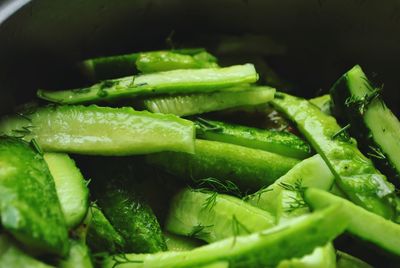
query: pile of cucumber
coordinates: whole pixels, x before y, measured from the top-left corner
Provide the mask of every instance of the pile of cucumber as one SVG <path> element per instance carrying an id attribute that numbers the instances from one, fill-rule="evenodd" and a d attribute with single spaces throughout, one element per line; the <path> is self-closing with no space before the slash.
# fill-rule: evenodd
<path id="1" fill-rule="evenodd" d="M 126 267 L 221 267 L 364 268 L 376 266 L 395 267 L 400 256 L 400 201 L 396 188 L 400 183 L 400 123 L 381 98 L 380 89 L 372 84 L 358 65 L 348 71 L 332 86 L 330 94 L 309 100 L 257 83 L 259 75 L 251 63 L 224 67 L 219 65 L 216 57 L 203 49 L 180 49 L 176 50 L 145 52 L 86 60 L 78 64 L 91 85 L 79 88 L 55 91 L 39 89 L 34 104 L 22 106 L 0 120 L 0 267 Z M 276 128 L 261 128 L 231 122 L 232 114 L 250 114 L 262 113 L 273 122 L 277 115 L 286 123 Z"/>

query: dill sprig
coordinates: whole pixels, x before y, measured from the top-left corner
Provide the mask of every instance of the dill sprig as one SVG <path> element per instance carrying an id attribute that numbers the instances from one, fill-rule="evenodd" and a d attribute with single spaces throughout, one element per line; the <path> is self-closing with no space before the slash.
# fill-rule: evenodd
<path id="1" fill-rule="evenodd" d="M 303 198 L 304 190 L 305 192 L 306 187 L 303 186 L 302 180 L 303 179 L 299 178 L 293 184 L 282 182 L 278 184 L 281 187 L 285 190 L 289 191 L 294 192 L 295 196 L 289 196 L 290 200 L 289 205 L 289 207 L 285 209 L 285 212 L 290 213 L 298 209 L 302 208 L 307 207 L 307 205 Z"/>
<path id="2" fill-rule="evenodd" d="M 220 181 L 222 180 L 210 177 L 204 179 L 196 180 L 195 182 L 200 190 L 207 192 L 207 190 L 224 194 L 229 194 L 240 198 L 245 195 L 243 193 L 235 183 L 229 180 Z"/>
<path id="3" fill-rule="evenodd" d="M 198 117 L 197 116 L 196 121 L 194 121 L 196 128 L 197 131 L 201 133 L 200 134 L 208 131 L 217 132 L 219 132 L 223 130 L 223 127 L 220 126 L 215 123 L 200 117 Z"/>
<path id="4" fill-rule="evenodd" d="M 250 234 L 251 232 L 246 226 L 237 219 L 236 215 L 233 215 L 232 220 L 232 226 L 233 238 L 233 242 L 232 247 L 236 244 L 236 240 L 237 236 L 244 232 L 247 234 Z"/>
<path id="5" fill-rule="evenodd" d="M 363 97 L 359 98 L 353 95 L 349 97 L 345 100 L 345 105 L 348 107 L 355 107 L 358 111 L 360 114 L 364 114 L 368 107 L 375 99 L 379 100 L 382 105 L 383 109 L 384 108 L 386 107 L 383 101 L 380 97 L 384 86 L 384 84 L 383 84 L 379 87 L 373 87 L 368 79 L 364 78 L 364 84 L 368 89 L 370 92 L 365 94 Z"/>
<path id="6" fill-rule="evenodd" d="M 210 232 L 206 231 L 207 228 L 213 227 L 213 225 L 203 225 L 199 223 L 200 224 L 196 224 L 198 225 L 193 226 L 192 230 L 186 235 L 189 237 L 200 239 L 206 237 L 210 235 Z"/>
<path id="7" fill-rule="evenodd" d="M 209 196 L 206 199 L 203 205 L 202 204 L 202 209 L 206 210 L 207 208 L 210 212 L 215 205 L 216 205 L 218 193 L 216 192 L 208 192 Z"/>
<path id="8" fill-rule="evenodd" d="M 369 147 L 371 151 L 372 152 L 368 152 L 367 155 L 369 155 L 371 157 L 379 159 L 386 159 L 386 156 L 385 155 L 380 148 L 372 146 L 369 146 Z"/>
<path id="9" fill-rule="evenodd" d="M 43 151 L 39 144 L 37 143 L 36 139 L 33 138 L 30 142 L 31 147 L 38 153 L 41 155 L 43 155 Z"/>
<path id="10" fill-rule="evenodd" d="M 269 186 L 265 186 L 261 188 L 261 189 L 254 193 L 244 196 L 243 199 L 244 201 L 248 201 L 253 199 L 257 200 L 257 204 L 258 204 L 261 198 L 261 197 L 264 193 L 272 191 L 274 189 L 267 187 Z"/>
<path id="11" fill-rule="evenodd" d="M 352 125 L 348 124 L 342 128 L 338 131 L 332 135 L 332 140 L 337 139 L 347 142 L 350 140 L 350 136 L 347 131 L 351 126 Z"/>
<path id="12" fill-rule="evenodd" d="M 114 263 L 112 267 L 113 268 L 117 267 L 118 265 L 130 263 L 143 263 L 143 261 L 141 260 L 129 259 L 127 255 L 123 253 L 112 256 L 112 261 L 113 259 Z"/>

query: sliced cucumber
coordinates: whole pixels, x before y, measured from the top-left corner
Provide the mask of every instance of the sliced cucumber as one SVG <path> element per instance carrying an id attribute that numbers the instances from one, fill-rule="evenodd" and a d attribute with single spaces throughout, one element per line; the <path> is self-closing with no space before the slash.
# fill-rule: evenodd
<path id="1" fill-rule="evenodd" d="M 76 166 L 74 161 L 66 154 L 58 153 L 45 153 L 43 156 L 49 168 L 51 175 L 53 176 L 60 204 L 68 227 L 73 228 L 82 221 L 88 211 L 89 203 L 88 196 L 89 198 L 89 192 L 87 187 L 87 183 L 84 179 L 80 171 Z"/>
<path id="2" fill-rule="evenodd" d="M 303 159 L 311 155 L 311 149 L 309 145 L 297 136 L 289 132 L 283 131 L 277 131 L 250 127 L 225 123 L 225 122 L 216 121 L 199 118 L 195 121 L 196 127 L 196 133 L 197 137 L 204 139 L 229 143 L 235 144 L 256 149 L 259 149 L 271 152 L 290 157 Z"/>
<path id="3" fill-rule="evenodd" d="M 309 100 L 310 102 L 316 106 L 324 113 L 328 115 L 332 114 L 331 113 L 331 106 L 332 102 L 331 97 L 329 94 L 326 94 L 324 95 L 310 99 Z"/>
<path id="4" fill-rule="evenodd" d="M 164 235 L 167 246 L 169 251 L 185 251 L 194 249 L 194 248 L 202 246 L 204 243 L 197 239 L 189 237 L 178 235 L 173 234 L 168 232 L 164 232 Z"/>
<path id="5" fill-rule="evenodd" d="M 339 206 L 342 208 L 343 212 L 350 221 L 347 230 L 353 234 L 367 241 L 371 242 L 388 251 L 400 257 L 400 226 L 392 221 L 387 220 L 380 216 L 370 212 L 344 199 L 321 190 L 311 188 L 306 190 L 305 195 L 305 199 L 310 206 L 315 209 L 322 209 L 331 206 Z"/>
<path id="6" fill-rule="evenodd" d="M 147 110 L 153 112 L 174 114 L 180 116 L 185 116 L 205 113 L 208 112 L 222 110 L 235 107 L 247 105 L 256 105 L 268 102 L 273 99 L 274 95 L 275 89 L 268 87 L 255 87 L 245 86 L 241 87 L 239 86 L 234 88 L 230 91 L 190 94 L 186 95 L 168 96 L 149 98 L 143 100 L 144 105 Z"/>
<path id="7" fill-rule="evenodd" d="M 372 266 L 365 262 L 359 259 L 344 252 L 338 250 L 337 253 L 337 268 L 373 268 Z"/>
<path id="8" fill-rule="evenodd" d="M 199 180 L 212 177 L 224 181 L 229 180 L 235 183 L 243 189 L 258 189 L 270 184 L 293 167 L 299 160 L 260 150 L 253 149 L 231 144 L 197 139 L 195 143 L 195 154 L 179 153 L 167 152 L 156 154 L 147 155 L 146 158 L 148 163 L 158 166 L 168 172 L 186 180 Z"/>
<path id="9" fill-rule="evenodd" d="M 400 134 L 400 123 L 397 118 L 385 104 L 383 100 L 379 95 L 378 89 L 373 88 L 360 66 L 357 65 L 340 78 L 331 89 L 331 93 L 334 103 L 335 112 L 351 124 L 350 131 L 361 143 L 363 150 L 384 173 L 390 178 L 394 178 L 395 183 L 400 184 L 400 144 L 399 140 Z"/>
<path id="10" fill-rule="evenodd" d="M 233 236 L 248 234 L 270 228 L 275 225 L 275 218 L 267 212 L 250 205 L 240 199 L 228 195 L 218 194 L 213 192 L 208 193 L 187 189 L 179 193 L 172 201 L 170 211 L 166 223 L 166 229 L 170 232 L 181 235 L 192 236 L 207 242 L 213 242 Z"/>
<path id="11" fill-rule="evenodd" d="M 104 267 L 113 267 L 117 261 L 122 261 L 119 266 L 124 268 L 143 267 L 151 267 L 155 268 L 160 267 L 166 268 L 173 267 L 193 267 L 208 264 L 217 261 L 228 261 L 234 267 L 274 267 L 279 264 L 282 260 L 296 257 L 300 257 L 313 251 L 315 247 L 321 246 L 332 240 L 338 235 L 343 232 L 347 225 L 348 220 L 344 215 L 339 207 L 335 206 L 307 215 L 302 216 L 289 223 L 278 226 L 265 231 L 244 236 L 233 237 L 200 247 L 190 251 L 180 252 L 166 252 L 154 254 L 127 254 L 112 256 L 105 261 Z"/>
<path id="12" fill-rule="evenodd" d="M 68 257 L 60 262 L 58 267 L 61 268 L 92 268 L 94 267 L 92 263 L 90 254 L 89 250 L 87 246 L 83 241 L 79 241 L 71 240 L 71 246 L 70 251 Z"/>
<path id="13" fill-rule="evenodd" d="M 210 92 L 221 90 L 225 88 L 245 83 L 253 83 L 257 81 L 258 75 L 252 63 L 221 68 L 176 70 L 126 77 L 112 80 L 108 80 L 95 84 L 90 87 L 69 90 L 55 91 L 38 90 L 37 95 L 41 98 L 55 103 L 68 104 L 74 104 L 107 100 L 125 97 L 149 96 L 159 94 L 168 94 Z"/>
<path id="14" fill-rule="evenodd" d="M 167 150 L 193 152 L 195 131 L 193 123 L 172 115 L 154 114 L 147 112 L 139 112 L 127 107 L 121 108 L 100 107 L 92 105 L 93 106 L 60 106 L 39 108 L 33 112 L 3 118 L 0 122 L 0 134 L 23 137 L 26 141 L 34 138 L 45 151 L 49 151 L 87 154 L 96 155 L 123 155 L 140 154 Z"/>

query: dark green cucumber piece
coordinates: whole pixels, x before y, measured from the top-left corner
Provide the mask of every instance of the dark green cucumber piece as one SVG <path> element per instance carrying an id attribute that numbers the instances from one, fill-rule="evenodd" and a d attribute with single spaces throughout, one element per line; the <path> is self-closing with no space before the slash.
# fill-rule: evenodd
<path id="1" fill-rule="evenodd" d="M 338 250 L 336 253 L 337 257 L 337 265 L 336 263 L 337 268 L 372 268 L 374 267 L 365 262 L 359 259 L 344 252 Z"/>
<path id="2" fill-rule="evenodd" d="M 147 155 L 147 163 L 158 166 L 164 170 L 181 178 L 187 180 L 199 180 L 212 177 L 224 181 L 229 180 L 233 182 L 243 189 L 258 189 L 272 183 L 299 162 L 299 160 L 264 151 L 231 144 L 197 139 L 195 142 L 195 154 L 167 152 Z"/>
<path id="3" fill-rule="evenodd" d="M 86 239 L 87 244 L 90 248 L 92 252 L 106 252 L 115 253 L 120 252 L 124 249 L 125 245 L 125 240 L 115 229 L 104 215 L 98 206 L 94 204 L 92 204 L 89 210 L 88 215 L 89 218 L 88 223 Z"/>
<path id="4" fill-rule="evenodd" d="M 194 249 L 194 248 L 202 246 L 204 243 L 201 241 L 195 238 L 178 235 L 173 234 L 168 232 L 164 232 L 164 235 L 165 239 L 168 249 L 168 251 L 185 251 Z"/>
<path id="5" fill-rule="evenodd" d="M 149 55 L 161 53 L 169 53 L 192 56 L 201 62 L 208 62 L 212 63 L 216 62 L 216 58 L 210 54 L 206 52 L 206 50 L 202 48 L 195 48 L 193 49 L 181 49 L 166 51 L 160 51 L 140 52 L 128 54 L 102 57 L 90 59 L 88 59 L 78 64 L 84 75 L 92 81 L 104 80 L 107 79 L 121 77 L 133 74 L 138 71 L 136 65 L 138 58 L 142 55 Z M 169 67 L 166 64 L 164 68 Z M 176 67 L 176 64 L 171 67 Z"/>
<path id="6" fill-rule="evenodd" d="M 364 240 L 368 241 L 400 257 L 400 225 L 399 225 L 380 216 L 366 210 L 342 198 L 321 190 L 310 188 L 305 191 L 305 200 L 313 209 L 322 209 L 331 206 L 338 206 L 342 207 L 343 212 L 349 220 L 349 224 L 347 228 L 348 231 Z"/>
<path id="7" fill-rule="evenodd" d="M 87 183 L 84 179 L 80 171 L 76 166 L 74 161 L 67 154 L 59 153 L 45 153 L 43 156 L 48 166 L 55 183 L 57 193 L 64 216 L 68 227 L 73 228 L 82 221 L 88 211 L 89 203 L 89 193 Z"/>
<path id="8" fill-rule="evenodd" d="M 284 175 L 278 179 L 272 184 L 266 188 L 262 189 L 255 193 L 247 196 L 244 199 L 251 204 L 269 212 L 277 219 L 277 222 L 282 222 L 305 213 L 308 212 L 308 208 L 304 202 L 302 196 L 302 192 L 305 187 L 312 187 L 322 189 L 328 191 L 332 186 L 334 182 L 334 177 L 329 168 L 325 163 L 321 156 L 317 154 L 300 162 L 296 165 Z"/>
<path id="9" fill-rule="evenodd" d="M 202 192 L 198 190 L 186 189 L 176 195 L 172 201 L 166 224 L 166 230 L 174 234 L 190 236 L 203 240 L 210 243 L 236 235 L 244 235 L 270 228 L 275 225 L 275 218 L 267 212 L 252 206 L 240 199 L 232 196 L 210 192 Z"/>
<path id="10" fill-rule="evenodd" d="M 131 192 L 117 185 L 112 180 L 111 183 L 107 184 L 100 193 L 96 193 L 98 203 L 104 214 L 118 233 L 124 238 L 125 242 L 123 252 L 151 253 L 168 250 L 158 221 L 150 207 Z"/>
<path id="11" fill-rule="evenodd" d="M 386 180 L 386 177 L 376 170 L 371 160 L 364 156 L 358 149 L 355 141 L 346 134 L 345 130 L 339 126 L 334 118 L 323 113 L 320 109 L 304 99 L 292 96 L 284 93 L 280 93 L 279 98 L 275 98 L 271 103 L 293 121 L 297 124 L 299 130 L 307 139 L 314 148 L 323 158 L 335 176 L 338 185 L 351 201 L 373 212 L 386 218 L 396 220 L 398 213 L 394 186 Z"/>
<path id="12" fill-rule="evenodd" d="M 399 140 L 400 134 L 400 123 L 397 118 L 385 104 L 383 100 L 379 95 L 379 89 L 374 88 L 368 80 L 361 67 L 357 65 L 341 77 L 333 86 L 331 91 L 335 112 L 345 120 L 351 124 L 350 133 L 360 141 L 363 151 L 371 158 L 378 168 L 396 183 L 400 185 L 400 144 Z"/>
<path id="13" fill-rule="evenodd" d="M 61 260 L 61 261 L 58 266 L 60 268 L 93 268 L 92 260 L 91 259 L 90 252 L 87 246 L 83 241 L 79 241 L 71 239 L 71 243 L 70 251 L 68 256 L 65 260 Z"/>
<path id="14" fill-rule="evenodd" d="M 332 103 L 331 96 L 328 94 L 326 94 L 324 95 L 310 99 L 309 100 L 312 104 L 316 105 L 320 110 L 326 114 L 330 115 L 331 113 L 331 107 Z"/>
<path id="15" fill-rule="evenodd" d="M 140 53 L 136 60 L 136 66 L 139 71 L 143 73 L 147 73 L 167 71 L 171 70 L 180 69 L 190 69 L 211 68 L 215 68 L 219 67 L 216 62 L 216 58 L 210 54 L 206 52 L 201 52 L 197 54 L 193 55 L 187 55 L 176 53 L 169 51 L 158 51 L 154 52 Z"/>
<path id="16" fill-rule="evenodd" d="M 0 234 L 0 268 L 48 268 L 55 267 L 46 264 L 38 260 L 31 256 L 22 249 L 18 247 L 16 242 L 11 238 L 4 234 Z"/>
<path id="17" fill-rule="evenodd" d="M 38 90 L 37 95 L 41 98 L 53 102 L 63 104 L 74 104 L 101 101 L 126 97 L 131 98 L 139 96 L 153 96 L 159 94 L 169 94 L 209 92 L 217 91 L 237 85 L 245 83 L 253 83 L 257 81 L 258 75 L 252 63 L 221 68 L 189 69 L 175 70 L 134 76 L 130 76 L 111 80 L 106 80 L 88 87 L 68 90 L 54 91 Z"/>
<path id="18" fill-rule="evenodd" d="M 143 100 L 144 107 L 151 112 L 166 113 L 174 114 L 180 116 L 185 116 L 199 114 L 247 105 L 256 105 L 266 103 L 273 99 L 275 91 L 275 89 L 269 87 L 239 86 L 228 91 L 207 93 L 201 93 L 181 95 L 147 98 Z"/>
<path id="19" fill-rule="evenodd" d="M 149 153 L 167 150 L 172 151 L 178 151 L 193 152 L 195 131 L 194 124 L 190 121 L 179 118 L 173 115 L 154 114 L 144 111 L 140 112 L 128 107 L 120 108 L 99 107 L 93 106 L 52 106 L 40 108 L 33 112 L 4 117 L 0 122 L 0 134 L 22 137 L 26 140 L 30 140 L 34 138 L 45 151 L 49 151 L 99 155 L 125 155 Z"/>
<path id="20" fill-rule="evenodd" d="M 190 251 L 180 252 L 166 252 L 154 254 L 126 254 L 109 257 L 104 263 L 104 267 L 113 267 L 118 260 L 123 262 L 118 266 L 122 268 L 145 267 L 151 267 L 155 268 L 160 267 L 166 268 L 173 267 L 193 267 L 208 264 L 217 261 L 229 261 L 231 267 L 274 267 L 284 260 L 290 258 L 300 257 L 313 251 L 315 247 L 324 245 L 343 232 L 347 225 L 348 220 L 344 215 L 339 207 L 335 206 L 307 215 L 302 216 L 288 223 L 260 232 L 244 236 L 238 236 L 219 241 Z"/>
<path id="21" fill-rule="evenodd" d="M 0 215 L 2 228 L 8 231 L 19 241 L 26 246 L 43 252 L 64 256 L 68 253 L 69 245 L 67 229 L 65 221 L 57 195 L 54 182 L 49 170 L 40 152 L 38 152 L 36 147 L 16 138 L 4 137 L 0 137 Z"/>
<path id="22" fill-rule="evenodd" d="M 250 127 L 226 123 L 221 121 L 206 120 L 199 117 L 198 119 L 194 121 L 196 126 L 196 136 L 203 139 L 204 139 L 235 144 L 251 148 L 263 150 L 290 157 L 302 159 L 311 156 L 311 148 L 307 143 L 297 136 L 289 132 L 283 131 L 277 131 Z"/>

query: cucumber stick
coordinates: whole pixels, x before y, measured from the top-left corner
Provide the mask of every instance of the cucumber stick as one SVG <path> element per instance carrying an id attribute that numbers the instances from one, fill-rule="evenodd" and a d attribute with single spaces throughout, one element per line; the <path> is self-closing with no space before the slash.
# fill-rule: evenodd
<path id="1" fill-rule="evenodd" d="M 227 123 L 218 121 L 208 120 L 199 118 L 195 121 L 196 129 L 196 136 L 203 139 L 229 143 L 230 143 L 256 149 L 259 149 L 290 157 L 302 159 L 311 156 L 311 148 L 307 143 L 297 136 L 289 132 L 255 128 Z"/>
<path id="2" fill-rule="evenodd" d="M 0 122 L 0 134 L 22 137 L 26 140 L 35 139 L 44 151 L 102 155 L 128 155 L 164 151 L 163 150 L 193 152 L 195 129 L 193 123 L 172 115 L 154 114 L 147 112 L 139 112 L 127 107 L 121 108 L 100 107 L 92 105 L 93 106 L 52 106 L 40 108 L 33 112 L 3 118 Z"/>
<path id="3" fill-rule="evenodd" d="M 277 222 L 281 222 L 304 213 L 304 209 L 308 210 L 302 202 L 301 191 L 306 187 L 312 187 L 322 189 L 328 191 L 332 186 L 334 182 L 334 177 L 329 168 L 325 163 L 321 156 L 317 154 L 300 162 L 296 165 L 284 175 L 278 179 L 270 186 L 246 197 L 245 198 L 249 203 L 270 213 L 277 219 Z"/>
<path id="4" fill-rule="evenodd" d="M 67 228 L 55 187 L 54 181 L 42 156 L 33 146 L 21 140 L 14 138 L 0 137 L 0 215 L 2 228 L 8 231 L 20 242 L 26 246 L 43 252 L 64 256 L 68 253 L 69 245 Z"/>
<path id="5" fill-rule="evenodd" d="M 350 221 L 347 230 L 351 233 L 384 249 L 400 257 L 400 226 L 392 221 L 387 220 L 380 216 L 370 212 L 344 199 L 331 194 L 327 192 L 311 188 L 305 191 L 305 199 L 310 206 L 315 209 L 322 209 L 329 206 L 340 206 L 347 217 Z"/>
<path id="6" fill-rule="evenodd" d="M 201 48 L 196 48 L 194 49 L 182 49 L 166 51 L 158 51 L 142 52 L 120 55 L 110 56 L 88 59 L 80 63 L 79 66 L 83 74 L 92 81 L 104 80 L 107 79 L 121 77 L 133 74 L 140 69 L 143 73 L 147 70 L 154 71 L 190 68 L 203 68 L 202 66 L 212 67 L 216 65 L 216 58 Z"/>
<path id="7" fill-rule="evenodd" d="M 213 192 L 208 193 L 190 189 L 186 189 L 176 195 L 171 204 L 169 215 L 166 222 L 166 230 L 172 233 L 180 235 L 192 236 L 210 243 L 233 236 L 248 234 L 270 228 L 275 225 L 275 218 L 267 212 L 250 205 L 238 198 Z"/>
<path id="8" fill-rule="evenodd" d="M 146 156 L 147 162 L 160 167 L 166 171 L 179 177 L 186 180 L 199 180 L 211 177 L 221 180 L 229 180 L 233 182 L 243 189 L 258 189 L 272 183 L 299 162 L 299 160 L 264 151 L 231 144 L 197 139 L 195 142 L 195 154 L 167 152 L 152 154 Z"/>
<path id="9" fill-rule="evenodd" d="M 374 267 L 365 262 L 359 259 L 344 252 L 337 250 L 337 268 L 372 268 Z"/>
<path id="10" fill-rule="evenodd" d="M 252 64 L 245 64 L 243 65 L 238 65 L 222 68 L 218 68 L 175 70 L 134 76 L 130 76 L 111 80 L 106 80 L 88 87 L 69 90 L 55 91 L 38 90 L 37 95 L 41 98 L 53 102 L 63 104 L 74 104 L 107 100 L 124 97 L 129 97 L 146 96 L 160 94 L 175 94 L 182 93 L 211 92 L 220 90 L 234 86 L 239 84 L 256 82 L 258 78 L 255 68 Z"/>
<path id="11" fill-rule="evenodd" d="M 274 98 L 275 89 L 268 87 L 243 86 L 234 88 L 230 91 L 206 93 L 201 93 L 182 95 L 147 98 L 143 100 L 144 107 L 151 112 L 166 113 L 174 114 L 180 116 L 185 116 L 205 113 L 208 112 L 222 110 L 235 107 L 249 105 L 256 105 L 268 102 Z"/>
<path id="12" fill-rule="evenodd" d="M 53 176 L 59 200 L 68 227 L 73 228 L 82 221 L 88 211 L 89 201 L 89 192 L 86 183 L 80 171 L 76 166 L 74 161 L 66 154 L 60 153 L 45 153 L 43 156 L 49 168 L 51 175 Z"/>
<path id="13" fill-rule="evenodd" d="M 173 234 L 168 232 L 164 232 L 164 235 L 165 239 L 168 249 L 168 251 L 184 251 L 191 250 L 195 248 L 203 245 L 203 243 L 199 240 L 194 238 L 178 235 Z"/>
<path id="14" fill-rule="evenodd" d="M 193 267 L 208 264 L 217 261 L 229 261 L 231 267 L 274 267 L 280 263 L 284 259 L 295 257 L 300 257 L 311 252 L 315 247 L 322 246 L 336 237 L 346 228 L 348 220 L 343 214 L 340 207 L 335 206 L 330 208 L 297 218 L 291 222 L 260 232 L 248 235 L 229 238 L 189 251 L 181 252 L 166 252 L 154 254 L 127 254 L 112 256 L 105 261 L 104 267 L 113 267 L 116 260 L 123 262 L 118 265 L 122 268 L 145 267 L 162 267 L 166 268 L 171 267 Z"/>
<path id="15" fill-rule="evenodd" d="M 324 95 L 310 99 L 309 98 L 309 102 L 310 102 L 316 106 L 323 112 L 326 114 L 331 115 L 331 102 L 332 104 L 331 96 L 328 94 L 326 94 Z"/>
<path id="16" fill-rule="evenodd" d="M 304 99 L 280 93 L 279 98 L 275 98 L 271 103 L 280 111 L 282 112 L 297 124 L 298 128 L 314 148 L 323 158 L 335 176 L 337 184 L 350 200 L 373 212 L 386 218 L 395 220 L 398 215 L 395 192 L 393 185 L 386 181 L 386 177 L 376 170 L 372 162 L 359 151 L 354 140 L 347 136 L 344 130 L 339 126 L 334 118 L 321 112 L 320 109 Z"/>
<path id="17" fill-rule="evenodd" d="M 85 241 L 79 241 L 71 240 L 71 245 L 69 255 L 65 260 L 61 260 L 61 261 L 58 266 L 60 268 L 93 268 L 93 266 L 89 250 L 87 246 L 84 242 Z"/>
<path id="18" fill-rule="evenodd" d="M 379 90 L 372 87 L 361 67 L 357 65 L 350 70 L 339 79 L 334 85 L 331 90 L 331 94 L 333 99 L 335 112 L 345 120 L 351 124 L 350 131 L 361 143 L 363 151 L 370 156 L 373 161 L 389 178 L 393 178 L 394 182 L 400 184 L 400 144 L 399 140 L 400 134 L 400 123 L 397 118 L 385 104 L 379 95 Z"/>

